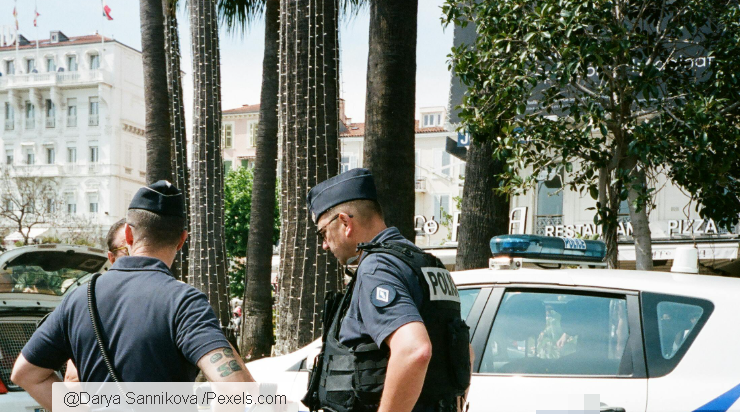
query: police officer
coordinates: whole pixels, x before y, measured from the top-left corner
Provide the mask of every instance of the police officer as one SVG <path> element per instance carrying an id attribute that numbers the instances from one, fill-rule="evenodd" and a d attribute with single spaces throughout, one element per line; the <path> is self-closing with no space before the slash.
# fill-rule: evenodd
<path id="1" fill-rule="evenodd" d="M 307 203 L 325 250 L 331 251 L 342 265 L 359 265 L 340 304 L 335 307 L 325 306 L 324 344 L 311 376 L 309 391 L 304 401 L 313 410 L 356 411 L 454 411 L 469 384 L 470 376 L 469 331 L 460 316 L 459 295 L 449 275 L 439 260 L 423 252 L 403 237 L 395 227 L 386 227 L 371 173 L 365 169 L 354 169 L 317 184 L 308 194 Z"/>
<path id="2" fill-rule="evenodd" d="M 193 382 L 200 368 L 210 381 L 253 381 L 244 364 L 222 333 L 219 322 L 205 295 L 197 289 L 176 280 L 170 271 L 170 266 L 186 238 L 183 194 L 168 182 L 160 181 L 138 191 L 129 205 L 124 230 L 130 256 L 118 257 L 111 269 L 96 280 L 94 292 L 99 316 L 99 336 L 94 330 L 88 307 L 88 288 L 77 289 L 67 296 L 33 335 L 21 352 L 14 367 L 11 380 L 22 387 L 46 409 L 51 410 L 52 383 L 62 380 L 54 372 L 68 359 L 73 359 L 83 382 L 110 382 L 114 372 L 121 382 Z M 107 351 L 111 368 L 107 365 L 98 343 L 98 335 Z"/>

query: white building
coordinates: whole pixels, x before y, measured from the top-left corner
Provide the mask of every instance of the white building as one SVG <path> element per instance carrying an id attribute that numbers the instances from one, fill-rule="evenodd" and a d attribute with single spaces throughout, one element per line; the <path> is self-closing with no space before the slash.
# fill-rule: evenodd
<path id="1" fill-rule="evenodd" d="M 85 216 L 98 225 L 100 233 L 104 234 L 110 224 L 123 217 L 133 194 L 145 181 L 146 154 L 144 133 L 145 115 L 141 53 L 112 39 L 102 39 L 99 35 L 68 37 L 59 31 L 52 31 L 49 39 L 28 42 L 22 36 L 18 49 L 14 46 L 0 47 L 0 106 L 3 112 L 4 125 L 0 133 L 0 147 L 3 151 L 0 164 L 11 165 L 18 173 L 62 177 L 58 194 L 64 201 L 64 208 L 68 214 Z"/>

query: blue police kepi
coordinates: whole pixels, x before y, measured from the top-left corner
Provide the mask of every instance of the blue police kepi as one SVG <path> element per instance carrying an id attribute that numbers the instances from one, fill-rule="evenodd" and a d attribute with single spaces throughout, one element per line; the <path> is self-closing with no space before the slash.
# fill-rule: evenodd
<path id="1" fill-rule="evenodd" d="M 169 268 L 180 243 L 185 223 L 183 194 L 176 188 L 164 180 L 138 190 L 130 204 L 127 216 L 127 240 L 132 256 L 118 258 L 111 268 L 96 281 L 95 296 L 102 334 L 113 368 L 123 382 L 193 382 L 199 370 L 197 364 L 209 352 L 222 348 L 230 352 L 231 348 L 220 328 L 220 324 L 211 306 L 202 292 L 175 279 Z M 22 351 L 23 357 L 34 366 L 57 370 L 70 358 L 78 369 L 80 380 L 84 382 L 106 382 L 112 380 L 112 374 L 105 364 L 88 311 L 87 285 L 70 293 L 33 335 Z"/>
<path id="2" fill-rule="evenodd" d="M 437 258 L 425 253 L 403 237 L 395 227 L 386 227 L 372 174 L 366 169 L 354 169 L 317 184 L 307 195 L 307 205 L 323 243 L 323 248 L 331 251 L 341 264 L 359 264 L 345 295 L 325 304 L 323 349 L 311 375 L 308 392 L 303 401 L 311 410 L 362 411 L 408 411 L 412 409 L 427 411 L 454 411 L 462 405 L 462 399 L 470 381 L 469 329 L 461 319 L 459 295 L 448 272 Z"/>

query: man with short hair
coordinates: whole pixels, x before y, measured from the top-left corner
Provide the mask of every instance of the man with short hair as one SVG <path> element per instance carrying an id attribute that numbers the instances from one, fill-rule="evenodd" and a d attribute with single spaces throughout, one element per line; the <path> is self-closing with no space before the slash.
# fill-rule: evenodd
<path id="1" fill-rule="evenodd" d="M 128 256 L 128 248 L 125 239 L 124 225 L 126 224 L 125 218 L 117 221 L 110 227 L 106 237 L 106 243 L 108 250 L 107 255 L 110 263 L 113 265 L 118 257 Z M 71 359 L 67 361 L 64 377 L 64 382 L 79 382 L 78 372 Z"/>
<path id="2" fill-rule="evenodd" d="M 90 317 L 86 289 L 77 289 L 67 296 L 31 338 L 21 352 L 12 372 L 11 380 L 22 387 L 45 408 L 51 410 L 51 385 L 61 380 L 53 370 L 70 358 L 76 363 L 82 382 L 109 382 L 113 380 L 111 370 L 124 382 L 193 382 L 200 368 L 210 381 L 253 381 L 243 362 L 222 333 L 219 322 L 205 295 L 200 291 L 175 279 L 169 268 L 186 238 L 183 194 L 167 181 L 160 181 L 139 190 L 129 205 L 124 233 L 130 256 L 119 257 L 110 269 L 96 280 L 94 295 L 99 316 L 102 344 L 107 349 L 112 368 L 107 369 Z"/>
<path id="3" fill-rule="evenodd" d="M 461 319 L 459 295 L 448 272 L 437 258 L 424 252 L 403 237 L 396 227 L 386 227 L 372 175 L 369 170 L 358 168 L 328 179 L 311 189 L 307 197 L 307 204 L 324 249 L 331 252 L 342 265 L 358 265 L 344 297 L 334 313 L 323 318 L 331 323 L 324 327 L 325 334 L 322 352 L 314 368 L 308 394 L 303 401 L 313 410 L 356 411 L 455 411 L 469 384 L 470 372 L 469 331 Z M 444 292 L 439 287 L 444 282 Z"/>

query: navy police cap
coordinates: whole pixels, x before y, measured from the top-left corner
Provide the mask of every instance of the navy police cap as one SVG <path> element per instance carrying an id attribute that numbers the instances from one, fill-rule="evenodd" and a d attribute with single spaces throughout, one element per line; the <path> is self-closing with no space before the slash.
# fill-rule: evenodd
<path id="1" fill-rule="evenodd" d="M 184 196 L 180 190 L 166 180 L 161 180 L 147 186 L 140 188 L 133 198 L 128 209 L 140 209 L 150 211 L 157 214 L 165 216 L 170 216 L 185 217 L 184 210 Z"/>
<path id="2" fill-rule="evenodd" d="M 363 168 L 356 168 L 343 173 L 328 179 L 316 185 L 308 192 L 307 199 L 307 203 L 309 211 L 315 224 L 324 212 L 335 206 L 350 201 L 364 199 L 373 200 L 377 201 L 377 193 L 372 173 L 368 170 Z"/>

